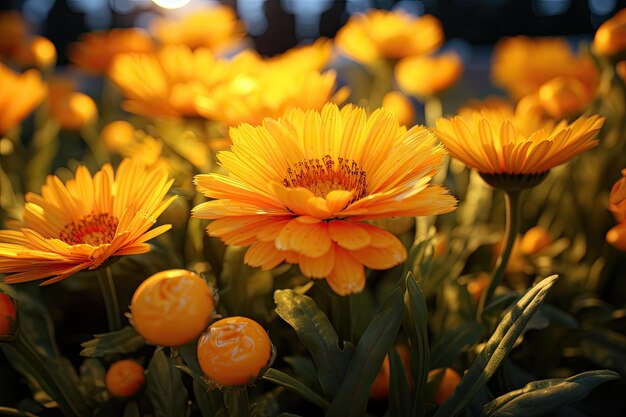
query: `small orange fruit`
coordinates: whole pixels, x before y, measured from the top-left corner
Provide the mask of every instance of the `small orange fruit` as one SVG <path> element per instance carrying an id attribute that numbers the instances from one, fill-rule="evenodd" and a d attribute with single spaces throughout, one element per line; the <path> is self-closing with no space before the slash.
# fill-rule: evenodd
<path id="1" fill-rule="evenodd" d="M 141 387 L 144 383 L 145 379 L 144 374 L 144 368 L 138 363 L 132 360 L 126 359 L 113 363 L 107 371 L 105 377 L 105 385 L 109 393 L 115 397 L 129 397 L 134 395 Z"/>

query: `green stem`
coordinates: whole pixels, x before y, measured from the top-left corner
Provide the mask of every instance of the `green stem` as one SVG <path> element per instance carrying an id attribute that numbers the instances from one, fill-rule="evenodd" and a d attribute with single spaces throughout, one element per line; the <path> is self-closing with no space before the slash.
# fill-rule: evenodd
<path id="1" fill-rule="evenodd" d="M 122 326 L 121 324 L 119 303 L 118 301 L 114 283 L 110 267 L 106 267 L 97 271 L 98 282 L 103 296 L 107 315 L 107 319 L 110 331 L 120 330 Z"/>
<path id="2" fill-rule="evenodd" d="M 436 96 L 433 95 L 428 97 L 425 101 L 424 104 L 425 122 L 427 127 L 431 128 L 435 128 L 435 123 L 438 118 L 442 117 L 443 113 L 443 108 L 441 100 Z"/>
<path id="3" fill-rule="evenodd" d="M 481 299 L 478 311 L 478 317 L 480 318 L 485 309 L 491 302 L 496 289 L 501 282 L 512 251 L 519 227 L 520 219 L 520 197 L 521 191 L 505 191 L 506 224 L 504 238 L 505 246 L 498 260 L 496 268 L 493 273 L 489 287 Z"/>
<path id="4" fill-rule="evenodd" d="M 370 111 L 373 111 L 382 105 L 383 97 L 392 89 L 393 73 L 393 69 L 394 67 L 393 62 L 382 59 L 375 62 L 371 67 L 374 73 L 367 106 Z"/>
<path id="5" fill-rule="evenodd" d="M 245 385 L 234 387 L 224 390 L 224 402 L 228 411 L 228 417 L 249 417 L 249 405 L 247 389 L 247 385 Z"/>

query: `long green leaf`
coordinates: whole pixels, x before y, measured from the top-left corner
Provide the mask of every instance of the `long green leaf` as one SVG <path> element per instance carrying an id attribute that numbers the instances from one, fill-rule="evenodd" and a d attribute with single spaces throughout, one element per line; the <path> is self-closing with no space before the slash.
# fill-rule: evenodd
<path id="1" fill-rule="evenodd" d="M 433 344 L 431 351 L 430 368 L 435 369 L 449 367 L 452 363 L 461 353 L 479 342 L 486 330 L 482 324 L 475 322 L 466 322 L 450 330 L 437 339 Z"/>
<path id="2" fill-rule="evenodd" d="M 0 407 L 0 416 L 4 416 L 23 417 L 37 417 L 36 415 L 29 412 L 23 411 L 21 411 L 17 409 L 6 407 Z"/>
<path id="3" fill-rule="evenodd" d="M 531 382 L 522 388 L 508 393 L 495 399 L 484 406 L 483 411 L 483 417 L 529 417 L 542 416 L 565 404 L 571 403 L 580 400 L 588 395 L 590 391 L 600 384 L 621 378 L 616 372 L 605 370 L 585 372 L 568 378 L 561 378 L 549 379 Z"/>
<path id="4" fill-rule="evenodd" d="M 145 342 L 142 336 L 138 334 L 133 326 L 127 326 L 119 330 L 102 334 L 96 334 L 94 339 L 81 343 L 81 345 L 84 349 L 80 352 L 80 356 L 91 357 L 101 357 L 112 354 L 125 354 L 134 352 L 144 346 Z"/>
<path id="5" fill-rule="evenodd" d="M 295 393 L 326 411 L 329 405 L 328 401 L 323 398 L 303 383 L 287 374 L 273 368 L 269 368 L 261 377 L 261 379 L 272 382 L 285 388 Z"/>
<path id="6" fill-rule="evenodd" d="M 148 366 L 147 383 L 147 390 L 148 396 L 154 408 L 156 417 L 178 417 L 186 415 L 187 393 L 183 385 L 180 372 L 176 367 L 174 361 L 170 358 L 166 357 L 162 349 L 157 349 L 154 354 Z"/>
<path id="7" fill-rule="evenodd" d="M 331 399 L 335 396 L 344 377 L 352 352 L 351 345 L 344 344 L 344 349 L 339 349 L 339 340 L 337 335 L 326 315 L 320 310 L 314 300 L 307 296 L 298 294 L 291 290 L 275 290 L 274 299 L 277 306 L 275 312 L 295 330 L 300 340 L 309 351 L 316 366 L 321 387 L 326 397 Z"/>
<path id="8" fill-rule="evenodd" d="M 227 412 L 223 400 L 223 398 L 219 390 L 212 389 L 207 385 L 205 380 L 199 376 L 194 375 L 193 382 L 193 389 L 197 405 L 203 417 L 211 417 L 226 416 Z"/>
<path id="9" fill-rule="evenodd" d="M 504 317 L 480 354 L 462 379 L 452 396 L 437 410 L 434 417 L 453 417 L 460 413 L 477 392 L 481 389 L 494 374 L 513 347 L 516 340 L 522 333 L 528 322 L 541 305 L 549 291 L 559 277 L 555 275 L 543 280 L 533 287 L 529 289 Z"/>
<path id="10" fill-rule="evenodd" d="M 395 348 L 392 348 L 389 353 L 390 363 L 389 401 L 389 417 L 405 417 L 410 415 L 411 403 L 410 398 L 410 391 L 404 366 L 400 357 Z"/>
<path id="11" fill-rule="evenodd" d="M 224 390 L 223 393 L 224 402 L 228 411 L 228 417 L 249 417 L 249 403 L 248 399 L 247 386 L 243 386 L 229 387 Z"/>
<path id="12" fill-rule="evenodd" d="M 428 324 L 427 307 L 424 295 L 421 289 L 411 273 L 408 273 L 406 277 L 406 291 L 404 297 L 405 310 L 404 323 L 404 328 L 408 335 L 411 346 L 411 371 L 413 380 L 415 385 L 414 392 L 414 399 L 411 411 L 412 416 L 420 416 L 423 414 L 428 372 L 430 368 L 430 354 L 428 338 Z"/>
<path id="13" fill-rule="evenodd" d="M 365 413 L 372 383 L 378 373 L 386 354 L 391 347 L 401 324 L 403 313 L 403 301 L 402 292 L 398 287 L 385 301 L 362 336 L 357 345 L 343 381 L 336 396 L 327 413 L 327 417 L 362 417 Z"/>

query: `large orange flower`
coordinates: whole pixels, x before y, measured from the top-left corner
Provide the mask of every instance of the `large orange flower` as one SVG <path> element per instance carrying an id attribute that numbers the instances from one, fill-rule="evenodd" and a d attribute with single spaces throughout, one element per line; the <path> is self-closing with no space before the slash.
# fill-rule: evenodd
<path id="1" fill-rule="evenodd" d="M 0 135 L 17 126 L 45 97 L 47 93 L 47 89 L 41 78 L 40 72 L 33 70 L 29 70 L 22 74 L 18 74 L 0 63 Z"/>
<path id="2" fill-rule="evenodd" d="M 583 151 L 593 147 L 599 143 L 593 138 L 603 125 L 604 118 L 596 115 L 589 117 L 581 117 L 569 125 L 565 120 L 557 123 L 551 120 L 542 119 L 539 114 L 532 112 L 523 113 L 518 110 L 515 114 L 510 114 L 503 108 L 499 110 L 485 110 L 473 113 L 473 117 L 469 120 L 468 116 L 437 120 L 437 134 L 452 156 L 482 174 L 523 174 L 542 174 L 554 167 L 567 161 Z"/>
<path id="3" fill-rule="evenodd" d="M 127 158 L 120 165 L 114 177 L 113 168 L 107 164 L 92 178 L 86 167 L 82 166 L 77 169 L 75 176 L 64 185 L 57 176 L 48 176 L 41 195 L 27 193 L 23 221 L 15 225 L 14 230 L 0 230 L 0 273 L 14 273 L 5 278 L 6 283 L 15 283 L 53 277 L 42 284 L 56 283 L 83 269 L 95 269 L 111 257 L 144 253 L 150 250 L 147 241 L 169 230 L 170 225 L 163 225 L 151 230 L 158 217 L 172 202 L 176 197 L 164 198 L 174 180 L 168 180 L 166 172 L 158 170 L 148 171 Z"/>
<path id="4" fill-rule="evenodd" d="M 391 11 L 372 9 L 365 14 L 352 16 L 348 21 L 338 32 L 336 36 L 336 44 L 340 51 L 355 61 L 366 64 L 381 58 L 388 58 L 397 59 L 409 56 L 430 53 L 437 49 L 443 42 L 444 36 L 441 24 L 438 19 L 430 15 L 426 15 L 418 18 L 401 10 Z"/>
<path id="5" fill-rule="evenodd" d="M 243 260 L 249 265 L 269 270 L 284 261 L 299 265 L 303 274 L 312 278 L 325 278 L 335 292 L 342 295 L 360 292 L 365 284 L 364 266 L 374 269 L 388 269 L 406 260 L 406 249 L 395 236 L 365 222 L 377 218 L 442 214 L 454 210 L 457 201 L 443 187 L 429 184 L 445 153 L 431 132 L 419 125 L 408 130 L 398 124 L 397 116 L 385 109 L 379 109 L 368 117 L 364 109 L 349 105 L 340 110 L 333 104 L 326 104 L 321 111 L 292 109 L 279 119 L 265 119 L 261 126 L 242 125 L 229 131 L 233 142 L 232 150 L 219 153 L 217 158 L 230 175 L 210 174 L 196 176 L 197 189 L 214 200 L 197 205 L 192 212 L 195 217 L 213 220 L 207 228 L 208 235 L 220 237 L 228 245 L 250 246 Z"/>

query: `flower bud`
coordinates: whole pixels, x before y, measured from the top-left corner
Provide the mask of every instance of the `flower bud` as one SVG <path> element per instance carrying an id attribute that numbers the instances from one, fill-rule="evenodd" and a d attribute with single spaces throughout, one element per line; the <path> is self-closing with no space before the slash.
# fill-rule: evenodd
<path id="1" fill-rule="evenodd" d="M 205 328 L 210 319 L 215 308 L 215 301 L 210 287 L 200 276 L 190 270 L 174 269 L 159 272 L 146 279 L 137 289 L 132 298 L 131 304 L 132 322 L 138 332 L 148 341 L 155 344 L 165 346 L 180 346 L 196 338 Z"/>
<path id="2" fill-rule="evenodd" d="M 144 383 L 145 379 L 144 374 L 144 368 L 138 363 L 132 360 L 125 359 L 113 363 L 107 371 L 105 377 L 105 385 L 109 393 L 114 397 L 130 397 L 137 393 Z"/>
<path id="3" fill-rule="evenodd" d="M 410 99 L 400 92 L 394 91 L 390 91 L 383 97 L 382 106 L 397 114 L 399 123 L 408 127 L 413 125 L 413 123 L 415 116 L 415 112 L 411 103 Z"/>
<path id="4" fill-rule="evenodd" d="M 608 231 L 606 236 L 606 240 L 618 250 L 626 252 L 626 222 L 623 222 L 612 228 Z"/>
<path id="5" fill-rule="evenodd" d="M 552 241 L 546 229 L 540 226 L 535 226 L 527 231 L 523 236 L 519 245 L 519 249 L 523 255 L 533 255 L 538 253 L 542 250 L 551 245 Z"/>
<path id="6" fill-rule="evenodd" d="M 626 9 L 623 9 L 601 25 L 596 32 L 593 43 L 593 47 L 596 53 L 602 56 L 613 56 L 621 52 L 626 51 Z"/>
<path id="7" fill-rule="evenodd" d="M 589 95 L 586 90 L 584 84 L 578 79 L 571 77 L 555 77 L 541 86 L 538 93 L 539 101 L 547 114 L 556 119 L 566 118 L 581 113 L 584 108 L 589 102 Z"/>
<path id="8" fill-rule="evenodd" d="M 109 151 L 121 154 L 130 146 L 136 142 L 135 137 L 135 129 L 133 125 L 126 121 L 121 120 L 112 122 L 103 127 L 100 133 L 100 136 L 104 144 Z"/>
<path id="9" fill-rule="evenodd" d="M 203 371 L 209 379 L 222 386 L 244 385 L 258 377 L 262 369 L 268 366 L 272 355 L 272 346 L 266 331 L 256 322 L 248 318 L 235 316 L 226 318 L 213 323 L 199 339 L 197 347 L 198 360 Z"/>
<path id="10" fill-rule="evenodd" d="M 401 89 L 408 94 L 419 97 L 424 97 L 431 96 L 453 85 L 461 75 L 463 70 L 463 64 L 460 58 L 454 53 L 448 53 L 435 57 L 421 56 L 417 56 L 405 58 L 398 62 L 395 73 L 396 79 Z"/>
<path id="11" fill-rule="evenodd" d="M 13 299 L 6 294 L 0 292 L 0 341 L 13 339 L 15 335 L 17 316 L 15 302 Z"/>
<path id="12" fill-rule="evenodd" d="M 384 359 L 378 374 L 372 384 L 370 391 L 370 398 L 377 400 L 383 400 L 387 398 L 389 393 L 390 375 L 391 375 L 390 366 L 390 360 L 388 354 Z M 404 367 L 406 377 L 410 377 L 410 366 L 409 368 L 410 353 L 407 346 L 403 345 L 397 345 L 395 348 L 399 355 Z"/>
<path id="13" fill-rule="evenodd" d="M 609 199 L 609 209 L 613 214 L 617 222 L 624 222 L 626 219 L 626 169 L 622 169 L 622 176 L 613 186 L 610 192 Z"/>
<path id="14" fill-rule="evenodd" d="M 22 48 L 16 59 L 20 64 L 28 66 L 34 66 L 38 68 L 47 68 L 51 67 L 55 64 L 57 56 L 56 49 L 53 43 L 47 38 L 40 36 L 35 36 L 26 43 Z"/>

